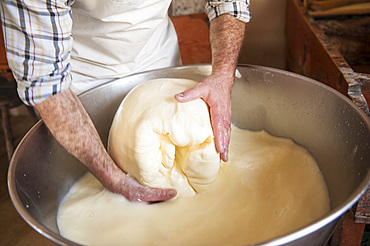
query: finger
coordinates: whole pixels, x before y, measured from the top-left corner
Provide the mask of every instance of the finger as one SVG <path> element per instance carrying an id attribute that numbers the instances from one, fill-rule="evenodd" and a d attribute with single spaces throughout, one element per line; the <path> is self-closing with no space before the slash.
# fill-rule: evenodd
<path id="1" fill-rule="evenodd" d="M 223 137 L 224 141 L 223 140 L 224 148 L 224 152 L 220 154 L 221 159 L 225 162 L 229 161 L 228 160 L 229 145 L 230 141 L 231 132 L 231 128 L 229 125 L 227 130 L 226 128 L 227 133 L 226 131 L 226 133 Z"/>
<path id="2" fill-rule="evenodd" d="M 211 118 L 214 135 L 215 139 L 215 143 L 217 151 L 220 153 L 220 156 L 223 161 L 227 162 L 228 158 L 228 147 L 230 140 L 231 127 L 229 121 L 224 119 L 224 118 L 221 114 L 217 113 L 213 113 L 213 110 L 211 113 Z"/>
<path id="3" fill-rule="evenodd" d="M 223 123 L 219 116 L 211 116 L 212 125 L 214 134 L 216 148 L 219 153 L 223 153 L 224 151 L 224 130 Z"/>
<path id="4" fill-rule="evenodd" d="M 228 148 L 230 135 L 226 132 L 229 130 L 225 129 L 221 135 L 220 133 L 220 137 L 219 141 L 218 139 L 214 140 L 219 144 L 216 144 L 216 148 L 218 145 L 221 146 L 223 147 L 218 147 L 219 149 L 218 150 L 220 154 L 220 158 L 225 162 L 229 161 L 228 160 Z"/>
<path id="5" fill-rule="evenodd" d="M 227 162 L 228 160 L 228 151 L 224 151 L 223 153 L 220 153 L 220 158 L 223 160 L 221 161 Z"/>
<path id="6" fill-rule="evenodd" d="M 142 187 L 135 189 L 131 190 L 132 194 L 129 198 L 130 201 L 148 202 L 152 202 L 165 201 L 175 197 L 177 194 L 176 190 L 172 189 L 148 188 L 150 187 Z"/>
<path id="7" fill-rule="evenodd" d="M 125 192 L 124 196 L 130 201 L 149 202 L 153 202 L 169 200 L 177 195 L 177 191 L 174 189 L 169 189 L 153 188 L 147 187 L 139 183 L 136 179 L 129 175 L 128 174 L 125 178 L 125 184 L 124 186 Z"/>
<path id="8" fill-rule="evenodd" d="M 203 94 L 203 91 L 199 88 L 201 87 L 194 87 L 190 89 L 182 92 L 175 95 L 175 99 L 180 102 L 188 102 L 197 99 L 202 98 Z"/>

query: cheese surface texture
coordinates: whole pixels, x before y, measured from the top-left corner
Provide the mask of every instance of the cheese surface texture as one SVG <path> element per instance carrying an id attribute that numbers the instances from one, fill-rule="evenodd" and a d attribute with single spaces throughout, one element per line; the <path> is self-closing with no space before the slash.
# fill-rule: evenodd
<path id="1" fill-rule="evenodd" d="M 113 159 L 121 168 L 134 177 L 143 185 L 160 188 L 175 188 L 179 196 L 192 196 L 197 192 L 207 189 L 216 179 L 220 166 L 220 159 L 215 147 L 207 104 L 200 99 L 185 103 L 180 103 L 173 97 L 178 93 L 193 87 L 197 82 L 185 79 L 156 79 L 141 84 L 134 88 L 125 98 L 117 111 L 110 130 L 108 145 L 108 150 Z"/>

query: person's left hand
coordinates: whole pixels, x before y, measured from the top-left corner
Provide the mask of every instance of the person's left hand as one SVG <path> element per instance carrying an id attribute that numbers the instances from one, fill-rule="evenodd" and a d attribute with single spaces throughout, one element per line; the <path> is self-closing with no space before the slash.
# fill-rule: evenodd
<path id="1" fill-rule="evenodd" d="M 217 150 L 220 154 L 221 159 L 226 162 L 228 161 L 228 148 L 230 140 L 231 128 L 230 121 L 231 123 L 231 102 L 230 95 L 234 78 L 235 77 L 221 74 L 212 74 L 192 88 L 181 93 L 175 95 L 176 100 L 180 102 L 186 102 L 201 98 L 206 102 L 210 109 L 211 123 L 213 130 Z"/>

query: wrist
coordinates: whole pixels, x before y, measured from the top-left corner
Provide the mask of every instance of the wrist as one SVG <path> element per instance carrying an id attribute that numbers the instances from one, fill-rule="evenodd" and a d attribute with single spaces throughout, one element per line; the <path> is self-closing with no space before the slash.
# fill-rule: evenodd
<path id="1" fill-rule="evenodd" d="M 225 79 L 234 79 L 235 75 L 235 68 L 233 69 L 212 68 L 212 75 L 219 77 L 223 77 Z"/>
<path id="2" fill-rule="evenodd" d="M 212 76 L 222 79 L 222 81 L 227 82 L 230 84 L 233 84 L 235 76 L 235 69 L 237 68 L 231 67 L 212 67 Z"/>

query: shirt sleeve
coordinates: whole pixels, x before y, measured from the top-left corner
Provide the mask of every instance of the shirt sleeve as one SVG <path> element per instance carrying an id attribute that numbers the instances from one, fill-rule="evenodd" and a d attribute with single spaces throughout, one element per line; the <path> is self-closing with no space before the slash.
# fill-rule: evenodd
<path id="1" fill-rule="evenodd" d="M 72 81 L 70 71 L 70 52 L 72 48 L 72 37 L 71 33 L 72 27 L 71 5 L 74 0 L 2 0 L 0 6 L 1 16 L 1 20 L 4 36 L 4 42 L 7 55 L 8 64 L 13 73 L 18 85 L 18 94 L 21 100 L 27 105 L 33 106 L 40 103 L 52 95 L 59 93 L 69 88 Z"/>
<path id="2" fill-rule="evenodd" d="M 208 16 L 209 20 L 210 21 L 215 18 L 221 15 L 226 14 L 230 14 L 232 15 L 241 21 L 245 22 L 246 23 L 250 21 L 251 17 L 251 15 L 249 9 L 249 0 L 208 0 L 206 4 L 205 11 Z"/>

